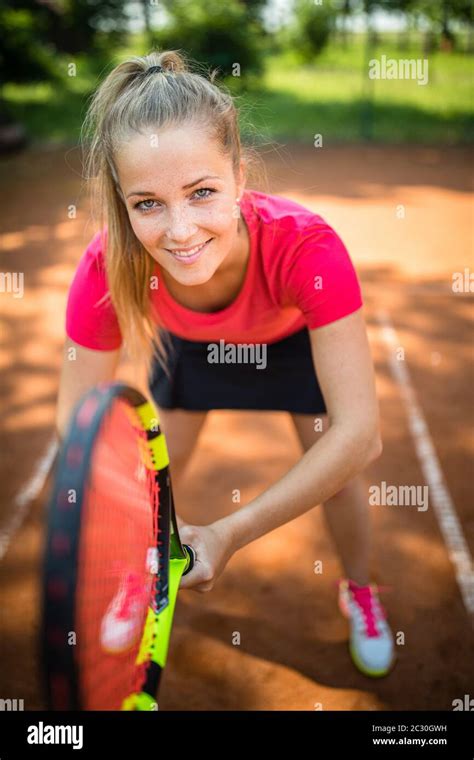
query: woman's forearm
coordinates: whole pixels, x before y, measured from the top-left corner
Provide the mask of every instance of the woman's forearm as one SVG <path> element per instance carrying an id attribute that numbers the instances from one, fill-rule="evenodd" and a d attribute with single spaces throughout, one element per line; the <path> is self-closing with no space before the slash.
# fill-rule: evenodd
<path id="1" fill-rule="evenodd" d="M 228 534 L 236 550 L 304 513 L 318 504 L 322 503 L 339 491 L 349 480 L 365 468 L 369 462 L 379 456 L 382 447 L 377 435 L 355 434 L 342 427 L 332 426 L 302 457 L 283 477 L 244 507 L 214 524 Z"/>

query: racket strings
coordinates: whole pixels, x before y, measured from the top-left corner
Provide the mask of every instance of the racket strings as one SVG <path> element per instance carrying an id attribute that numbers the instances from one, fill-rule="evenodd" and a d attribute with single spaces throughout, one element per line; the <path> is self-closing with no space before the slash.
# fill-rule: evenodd
<path id="1" fill-rule="evenodd" d="M 159 527 L 160 493 L 153 473 L 144 466 L 142 454 L 147 432 L 134 426 L 130 417 L 130 406 L 120 400 L 115 400 L 102 426 L 94 447 L 94 455 L 83 508 L 84 515 L 80 546 L 76 611 L 77 659 L 80 665 L 81 680 L 80 689 L 84 708 L 92 710 L 121 709 L 123 700 L 132 693 L 140 691 L 145 681 L 149 662 L 149 654 L 141 664 L 136 663 L 148 610 L 163 592 L 164 578 L 160 577 L 164 554 Z M 150 550 L 157 552 L 158 567 L 150 566 Z"/>
<path id="2" fill-rule="evenodd" d="M 159 505 L 160 501 L 159 497 L 160 489 L 157 480 L 154 475 L 150 475 L 150 487 L 152 500 L 153 518 L 153 532 L 156 537 L 157 555 L 158 568 L 154 578 L 153 595 L 153 603 L 155 612 L 157 612 L 165 590 L 168 580 L 166 572 L 167 563 L 163 547 L 165 546 L 166 540 L 166 532 L 160 528 L 159 509 Z"/>

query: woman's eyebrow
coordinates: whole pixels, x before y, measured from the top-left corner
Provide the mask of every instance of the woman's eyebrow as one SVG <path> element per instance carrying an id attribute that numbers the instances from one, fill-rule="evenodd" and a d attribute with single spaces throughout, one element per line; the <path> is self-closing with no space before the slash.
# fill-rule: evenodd
<path id="1" fill-rule="evenodd" d="M 203 181 L 210 179 L 222 179 L 217 175 L 207 175 L 186 185 L 182 189 L 184 190 L 189 189 Z M 152 195 L 155 193 L 152 191 L 131 191 L 126 197 L 128 198 L 134 195 L 141 196 L 145 196 Z"/>

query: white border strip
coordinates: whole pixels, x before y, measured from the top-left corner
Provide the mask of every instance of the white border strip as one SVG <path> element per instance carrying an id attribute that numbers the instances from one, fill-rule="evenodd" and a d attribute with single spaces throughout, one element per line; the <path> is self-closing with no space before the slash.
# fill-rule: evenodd
<path id="1" fill-rule="evenodd" d="M 457 581 L 466 610 L 470 616 L 474 616 L 474 568 L 468 545 L 463 534 L 461 525 L 451 496 L 422 411 L 418 403 L 407 366 L 405 361 L 397 361 L 395 351 L 401 345 L 387 312 L 379 310 L 376 317 L 379 324 L 383 340 L 388 349 L 389 363 L 392 374 L 399 386 L 402 397 L 405 403 L 410 430 L 413 437 L 416 452 L 425 480 L 429 487 L 430 501 L 434 509 L 443 538 L 445 542 L 450 560 L 453 564 Z"/>
<path id="2" fill-rule="evenodd" d="M 2 560 L 8 550 L 14 536 L 19 529 L 28 514 L 30 505 L 34 501 L 41 491 L 47 478 L 55 457 L 58 447 L 57 437 L 54 437 L 48 445 L 47 449 L 38 462 L 31 478 L 19 492 L 15 498 L 13 503 L 14 509 L 13 513 L 4 527 L 0 530 L 0 560 Z"/>

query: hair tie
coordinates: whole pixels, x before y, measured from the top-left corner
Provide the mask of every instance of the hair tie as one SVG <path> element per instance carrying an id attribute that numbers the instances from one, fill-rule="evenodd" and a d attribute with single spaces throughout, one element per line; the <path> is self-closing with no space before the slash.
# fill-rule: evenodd
<path id="1" fill-rule="evenodd" d="M 165 73 L 165 72 L 164 68 L 160 65 L 154 65 L 145 70 L 144 75 L 147 76 L 153 73 Z"/>

